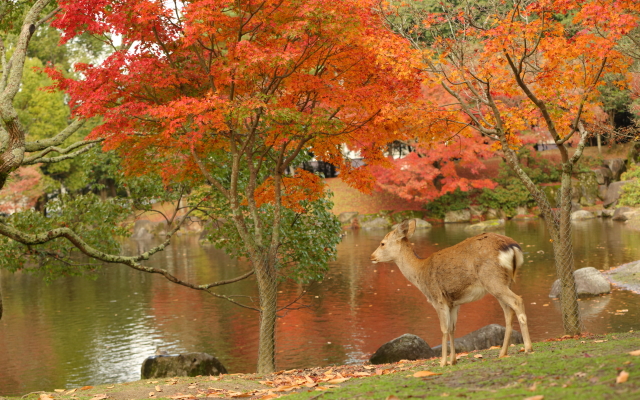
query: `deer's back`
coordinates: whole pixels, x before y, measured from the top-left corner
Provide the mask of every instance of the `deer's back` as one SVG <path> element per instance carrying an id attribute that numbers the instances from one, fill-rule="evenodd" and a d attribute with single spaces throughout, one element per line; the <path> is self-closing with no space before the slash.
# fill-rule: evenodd
<path id="1" fill-rule="evenodd" d="M 471 296 L 470 292 L 477 291 L 480 297 L 485 293 L 479 294 L 481 286 L 479 274 L 497 274 L 496 278 L 504 281 L 509 285 L 513 274 L 500 266 L 498 258 L 500 253 L 507 251 L 513 247 L 519 248 L 519 244 L 509 237 L 493 233 L 484 233 L 465 240 L 455 245 L 437 252 L 423 261 L 419 280 L 428 290 L 427 297 L 431 300 L 442 298 L 452 302 Z"/>

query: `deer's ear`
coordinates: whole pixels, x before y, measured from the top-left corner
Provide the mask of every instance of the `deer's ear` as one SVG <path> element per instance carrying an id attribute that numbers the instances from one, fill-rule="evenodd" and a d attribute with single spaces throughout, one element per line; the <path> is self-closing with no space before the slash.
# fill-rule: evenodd
<path id="1" fill-rule="evenodd" d="M 409 219 L 411 220 L 406 220 L 402 222 L 398 228 L 397 227 L 398 236 L 403 237 L 410 238 L 413 234 L 415 231 L 416 225 L 416 221 L 413 219 Z"/>

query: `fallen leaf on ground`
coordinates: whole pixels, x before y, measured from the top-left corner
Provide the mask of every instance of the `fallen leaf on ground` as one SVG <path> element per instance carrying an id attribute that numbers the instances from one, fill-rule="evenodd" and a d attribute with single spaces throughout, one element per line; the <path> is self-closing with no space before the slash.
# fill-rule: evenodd
<path id="1" fill-rule="evenodd" d="M 536 391 L 537 387 L 537 383 L 535 381 L 532 386 L 531 384 L 531 386 L 527 389 L 532 392 Z"/>
<path id="2" fill-rule="evenodd" d="M 50 396 L 46 394 L 40 394 L 39 398 L 41 399 L 39 400 L 52 400 L 54 399 Z"/>
<path id="3" fill-rule="evenodd" d="M 84 386 L 79 389 L 81 390 L 88 390 L 93 388 L 93 386 Z"/>
<path id="4" fill-rule="evenodd" d="M 269 394 L 271 395 L 267 395 L 259 398 L 261 400 L 268 400 L 276 398 L 280 397 L 279 396 L 275 394 Z"/>
<path id="5" fill-rule="evenodd" d="M 400 400 L 397 396 L 393 395 L 389 395 L 386 399 L 387 400 Z"/>
<path id="6" fill-rule="evenodd" d="M 161 392 L 162 390 L 162 389 L 158 384 L 157 386 L 156 384 L 155 389 L 157 392 Z"/>
<path id="7" fill-rule="evenodd" d="M 74 393 L 77 389 L 78 388 L 73 388 L 75 389 L 72 389 L 66 392 L 66 396 L 67 395 Z"/>
<path id="8" fill-rule="evenodd" d="M 627 381 L 629 377 L 629 373 L 625 371 L 620 371 L 616 379 L 616 382 L 617 384 L 626 382 Z"/>
<path id="9" fill-rule="evenodd" d="M 538 395 L 530 397 L 523 399 L 526 400 L 543 400 L 544 398 L 544 396 L 542 395 Z"/>
<path id="10" fill-rule="evenodd" d="M 54 391 L 58 393 L 62 393 L 66 391 L 65 389 L 54 389 Z"/>
<path id="11" fill-rule="evenodd" d="M 483 358 L 483 355 L 481 354 L 476 354 L 472 357 L 477 358 Z"/>
<path id="12" fill-rule="evenodd" d="M 333 379 L 326 382 L 332 384 L 337 384 L 342 383 L 352 378 L 336 378 L 338 379 Z"/>
<path id="13" fill-rule="evenodd" d="M 640 356 L 640 350 L 634 350 L 636 351 L 631 351 L 629 354 L 633 356 Z"/>
<path id="14" fill-rule="evenodd" d="M 109 397 L 105 394 L 97 394 L 90 400 L 103 400 L 108 398 Z"/>
<path id="15" fill-rule="evenodd" d="M 149 397 L 155 397 L 155 392 L 149 392 Z"/>
<path id="16" fill-rule="evenodd" d="M 436 373 L 429 371 L 419 371 L 415 373 L 414 372 L 413 377 L 423 377 L 437 375 L 441 375 L 441 373 Z"/>
<path id="17" fill-rule="evenodd" d="M 502 347 L 498 346 L 492 346 L 488 349 L 492 350 L 496 349 L 500 349 Z"/>

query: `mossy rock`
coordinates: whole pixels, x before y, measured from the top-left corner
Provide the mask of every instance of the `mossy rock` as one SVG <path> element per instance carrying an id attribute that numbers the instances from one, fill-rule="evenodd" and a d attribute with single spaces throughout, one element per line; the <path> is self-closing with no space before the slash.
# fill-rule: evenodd
<path id="1" fill-rule="evenodd" d="M 561 186 L 560 184 L 557 184 L 553 185 L 548 185 L 542 186 L 542 190 L 545 194 L 548 200 L 552 207 L 555 207 L 557 204 L 557 200 L 559 197 L 560 190 Z"/>
<path id="2" fill-rule="evenodd" d="M 412 219 L 422 219 L 424 214 L 424 213 L 420 211 L 411 210 L 407 210 L 405 211 L 397 212 L 392 214 L 391 217 L 395 223 L 399 223 L 405 220 Z"/>
<path id="3" fill-rule="evenodd" d="M 578 179 L 580 186 L 580 204 L 584 206 L 589 206 L 595 204 L 599 194 L 598 180 L 595 171 L 589 171 L 578 174 Z"/>
<path id="4" fill-rule="evenodd" d="M 158 378 L 182 376 L 187 376 L 192 377 L 204 375 L 214 375 L 227 374 L 227 371 L 220 361 L 208 354 L 204 353 L 187 353 L 174 356 L 162 355 L 149 357 L 142 363 L 141 373 L 142 379 Z"/>
<path id="5" fill-rule="evenodd" d="M 386 216 L 378 214 L 366 214 L 358 217 L 359 228 L 367 230 L 374 229 L 389 229 L 393 225 L 390 216 Z"/>

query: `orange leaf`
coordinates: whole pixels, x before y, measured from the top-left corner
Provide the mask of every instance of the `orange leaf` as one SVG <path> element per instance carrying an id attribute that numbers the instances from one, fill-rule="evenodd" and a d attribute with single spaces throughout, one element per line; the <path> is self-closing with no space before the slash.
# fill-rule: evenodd
<path id="1" fill-rule="evenodd" d="M 627 382 L 627 381 L 629 377 L 629 373 L 625 371 L 620 371 L 616 379 L 616 383 L 618 384 L 622 383 Z"/>
<path id="2" fill-rule="evenodd" d="M 436 373 L 429 371 L 419 371 L 415 373 L 414 372 L 413 377 L 424 377 L 437 375 L 441 375 L 441 373 Z"/>

